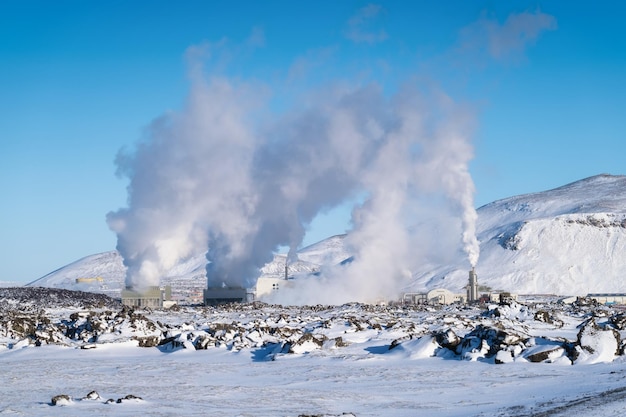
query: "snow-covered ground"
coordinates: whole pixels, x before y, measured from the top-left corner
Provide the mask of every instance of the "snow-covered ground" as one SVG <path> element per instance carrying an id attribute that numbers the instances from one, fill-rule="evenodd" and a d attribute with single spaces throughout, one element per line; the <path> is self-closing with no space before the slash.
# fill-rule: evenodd
<path id="1" fill-rule="evenodd" d="M 546 299 L 534 304 L 432 307 L 382 306 L 351 304 L 340 306 L 289 307 L 255 304 L 221 307 L 131 311 L 102 296 L 49 290 L 23 288 L 2 290 L 0 306 L 0 414 L 38 416 L 54 415 L 155 415 L 296 416 L 307 415 L 406 416 L 425 415 L 452 416 L 618 416 L 626 410 L 626 359 L 623 355 L 626 317 L 620 310 L 585 302 L 565 306 Z"/>
<path id="2" fill-rule="evenodd" d="M 488 363 L 448 360 L 441 358 L 409 359 L 400 355 L 383 354 L 377 349 L 347 356 L 307 355 L 280 358 L 274 361 L 256 361 L 254 351 L 247 350 L 236 353 L 221 350 L 161 352 L 155 348 L 145 349 L 123 345 L 111 345 L 89 350 L 80 350 L 55 346 L 4 351 L 0 356 L 3 382 L 0 386 L 0 415 L 44 416 L 60 414 L 70 416 L 96 415 L 207 416 L 267 416 L 338 415 L 349 413 L 360 416 L 619 416 L 626 410 L 625 382 L 626 366 L 623 362 L 582 366 L 518 363 L 497 366 Z M 59 410 L 49 404 L 52 396 L 64 393 L 76 398 L 83 397 L 92 390 L 98 391 L 102 400 L 76 400 Z M 105 400 L 121 398 L 129 394 L 141 397 L 142 401 L 105 404 Z"/>

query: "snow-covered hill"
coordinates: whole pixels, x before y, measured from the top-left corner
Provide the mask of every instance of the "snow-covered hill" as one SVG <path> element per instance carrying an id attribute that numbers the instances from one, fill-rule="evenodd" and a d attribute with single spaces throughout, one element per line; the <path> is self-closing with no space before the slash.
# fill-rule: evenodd
<path id="1" fill-rule="evenodd" d="M 117 251 L 112 251 L 103 253 L 87 256 L 59 269 L 54 271 L 35 281 L 26 285 L 29 286 L 36 286 L 84 291 L 107 293 L 119 293 L 124 278 L 125 270 L 121 257 Z"/>
<path id="2" fill-rule="evenodd" d="M 498 289 L 521 293 L 586 294 L 592 292 L 626 292 L 626 184 L 626 176 L 597 175 L 548 191 L 518 196 L 496 201 L 478 209 L 477 233 L 481 248 L 481 257 L 477 268 L 480 284 Z M 466 284 L 467 274 L 462 265 L 443 266 L 431 271 L 416 271 L 414 286 L 430 288 L 440 286 L 455 290 Z"/>
<path id="3" fill-rule="evenodd" d="M 527 294 L 542 293 L 583 295 L 592 292 L 626 292 L 626 214 L 626 176 L 598 175 L 548 191 L 518 196 L 496 201 L 478 209 L 477 235 L 481 248 L 481 256 L 477 268 L 480 284 L 495 289 Z M 124 269 L 120 255 L 114 251 L 86 257 L 47 275 L 28 285 L 112 293 L 118 292 L 123 285 Z M 344 244 L 344 236 L 339 234 L 298 251 L 298 261 L 289 266 L 289 274 L 295 276 L 315 272 L 323 265 L 337 264 L 351 256 Z M 460 292 L 466 284 L 468 267 L 466 258 L 459 257 L 458 263 L 450 265 L 427 265 L 413 272 L 413 280 L 406 290 L 416 291 L 441 287 Z M 163 279 L 163 284 L 202 288 L 206 285 L 204 275 L 205 255 L 201 253 L 184 261 L 170 270 Z M 280 277 L 284 275 L 285 255 L 276 255 L 273 261 L 262 269 L 263 276 Z M 89 282 L 77 283 L 76 278 L 99 278 Z"/>

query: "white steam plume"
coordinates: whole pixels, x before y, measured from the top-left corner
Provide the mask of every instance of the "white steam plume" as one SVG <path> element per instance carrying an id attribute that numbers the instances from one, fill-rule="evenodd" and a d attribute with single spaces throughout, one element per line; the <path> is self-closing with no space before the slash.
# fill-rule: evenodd
<path id="1" fill-rule="evenodd" d="M 240 239 L 253 233 L 257 225 L 251 221 L 250 214 L 256 203 L 256 191 L 251 182 L 250 166 L 257 145 L 248 120 L 258 93 L 247 86 L 234 86 L 227 80 L 216 78 L 206 82 L 195 82 L 184 111 L 163 116 L 152 124 L 147 137 L 132 154 L 120 153 L 117 160 L 119 172 L 130 177 L 128 208 L 107 215 L 109 225 L 118 235 L 118 248 L 128 269 L 126 285 L 140 288 L 158 284 L 164 273 L 181 259 L 207 248 L 207 234 L 209 230 L 232 241 L 230 252 L 236 254 L 244 252 Z"/>
<path id="2" fill-rule="evenodd" d="M 186 107 L 179 113 L 166 114 L 152 125 L 145 141 L 131 154 L 119 154 L 119 171 L 129 177 L 129 207 L 107 215 L 110 226 L 118 235 L 118 247 L 128 268 L 127 285 L 138 288 L 157 284 L 165 272 L 183 258 L 207 249 L 207 285 L 253 287 L 261 267 L 272 259 L 273 253 L 279 246 L 288 246 L 293 260 L 308 225 L 318 213 L 359 195 L 367 195 L 365 203 L 354 211 L 354 229 L 347 240 L 355 256 L 353 263 L 340 267 L 326 269 L 320 278 L 302 280 L 293 291 L 280 291 L 284 303 L 334 303 L 350 301 L 371 301 L 393 298 L 410 282 L 412 271 L 432 255 L 442 251 L 454 255 L 460 246 L 461 236 L 473 264 L 478 258 L 472 203 L 473 188 L 467 165 L 472 156 L 466 112 L 442 94 L 424 93 L 410 85 L 388 98 L 376 84 L 355 87 L 333 86 L 307 98 L 308 105 L 260 124 L 265 89 L 215 77 L 207 79 L 195 76 Z M 425 237 L 420 216 L 429 204 L 434 207 L 429 214 L 443 225 Z M 453 209 L 444 198 L 455 203 Z"/>
<path id="3" fill-rule="evenodd" d="M 354 260 L 346 265 L 324 269 L 321 277 L 297 280 L 292 287 L 273 294 L 272 301 L 297 304 L 330 303 L 336 304 L 351 301 L 373 302 L 397 298 L 402 289 L 409 285 L 413 269 L 437 257 L 445 259 L 439 252 L 448 252 L 448 260 L 455 255 L 462 240 L 471 262 L 476 262 L 478 255 L 478 243 L 474 235 L 475 225 L 475 212 L 472 206 L 473 185 L 467 165 L 472 156 L 472 148 L 470 143 L 471 119 L 466 111 L 441 94 L 421 92 L 411 85 L 405 85 L 400 93 L 388 99 L 378 92 L 360 96 L 359 107 L 366 110 L 367 122 L 360 119 L 343 119 L 339 138 L 347 137 L 353 160 L 356 186 L 367 193 L 367 199 L 361 207 L 355 208 L 353 218 L 354 228 L 347 237 L 347 243 L 354 255 Z M 356 131 L 364 125 L 368 126 L 367 135 L 345 134 Z M 433 221 L 438 225 L 434 230 L 424 226 L 423 221 Z M 369 155 L 359 160 L 357 155 Z"/>
<path id="4" fill-rule="evenodd" d="M 477 215 L 474 205 L 474 197 L 475 187 L 469 171 L 469 163 L 473 157 L 473 148 L 470 139 L 473 119 L 472 114 L 468 109 L 455 103 L 448 97 L 440 93 L 432 97 L 432 103 L 438 103 L 437 112 L 434 116 L 439 122 L 432 126 L 431 138 L 422 142 L 422 150 L 423 154 L 420 162 L 416 167 L 422 188 L 429 191 L 441 190 L 444 194 L 456 207 L 462 223 L 462 236 L 463 248 L 467 255 L 471 267 L 476 266 L 479 256 L 479 243 L 476 237 L 476 225 Z"/>

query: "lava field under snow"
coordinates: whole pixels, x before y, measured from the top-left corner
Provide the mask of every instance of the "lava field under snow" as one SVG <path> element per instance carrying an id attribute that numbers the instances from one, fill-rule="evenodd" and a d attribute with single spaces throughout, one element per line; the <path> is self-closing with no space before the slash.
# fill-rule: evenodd
<path id="1" fill-rule="evenodd" d="M 175 306 L 169 309 L 137 310 L 122 306 L 117 300 L 98 294 L 43 288 L 0 288 L 0 345 L 8 349 L 52 344 L 85 349 L 98 347 L 110 343 L 135 342 L 138 347 L 157 348 L 161 351 L 219 349 L 236 352 L 248 349 L 254 352 L 256 360 L 272 360 L 281 355 L 319 354 L 324 355 L 361 355 L 402 352 L 411 358 L 437 356 L 452 359 L 478 360 L 498 364 L 518 361 L 577 364 L 584 363 L 609 362 L 624 354 L 623 336 L 626 325 L 626 316 L 623 312 L 583 299 L 568 305 L 550 301 L 523 304 L 515 301 L 500 305 L 469 306 L 465 305 L 439 306 L 370 305 L 357 303 L 338 306 L 314 306 L 292 307 L 258 303 L 229 305 L 218 307 L 195 307 Z"/>

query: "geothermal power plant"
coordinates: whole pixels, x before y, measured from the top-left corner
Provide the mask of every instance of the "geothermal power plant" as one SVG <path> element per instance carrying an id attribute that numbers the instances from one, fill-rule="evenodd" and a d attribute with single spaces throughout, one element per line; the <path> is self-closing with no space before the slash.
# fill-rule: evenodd
<path id="1" fill-rule="evenodd" d="M 478 276 L 473 266 L 468 275 L 468 282 L 465 293 L 454 293 L 446 289 L 441 288 L 433 289 L 427 292 L 404 293 L 399 301 L 405 304 L 418 304 L 445 305 L 455 303 L 466 303 L 470 304 L 485 301 L 498 301 L 505 297 L 511 297 L 510 293 L 495 294 L 491 293 L 483 295 L 479 294 Z M 285 265 L 285 278 L 260 278 L 257 283 L 256 290 L 239 287 L 208 287 L 204 289 L 202 301 L 205 306 L 216 306 L 234 303 L 245 303 L 255 301 L 258 297 L 273 291 L 278 291 L 288 279 L 288 269 Z M 175 303 L 171 298 L 171 286 L 164 287 L 153 286 L 140 290 L 127 287 L 122 292 L 121 296 L 123 305 L 140 308 L 156 308 L 167 307 Z M 383 300 L 387 302 L 392 300 Z"/>

